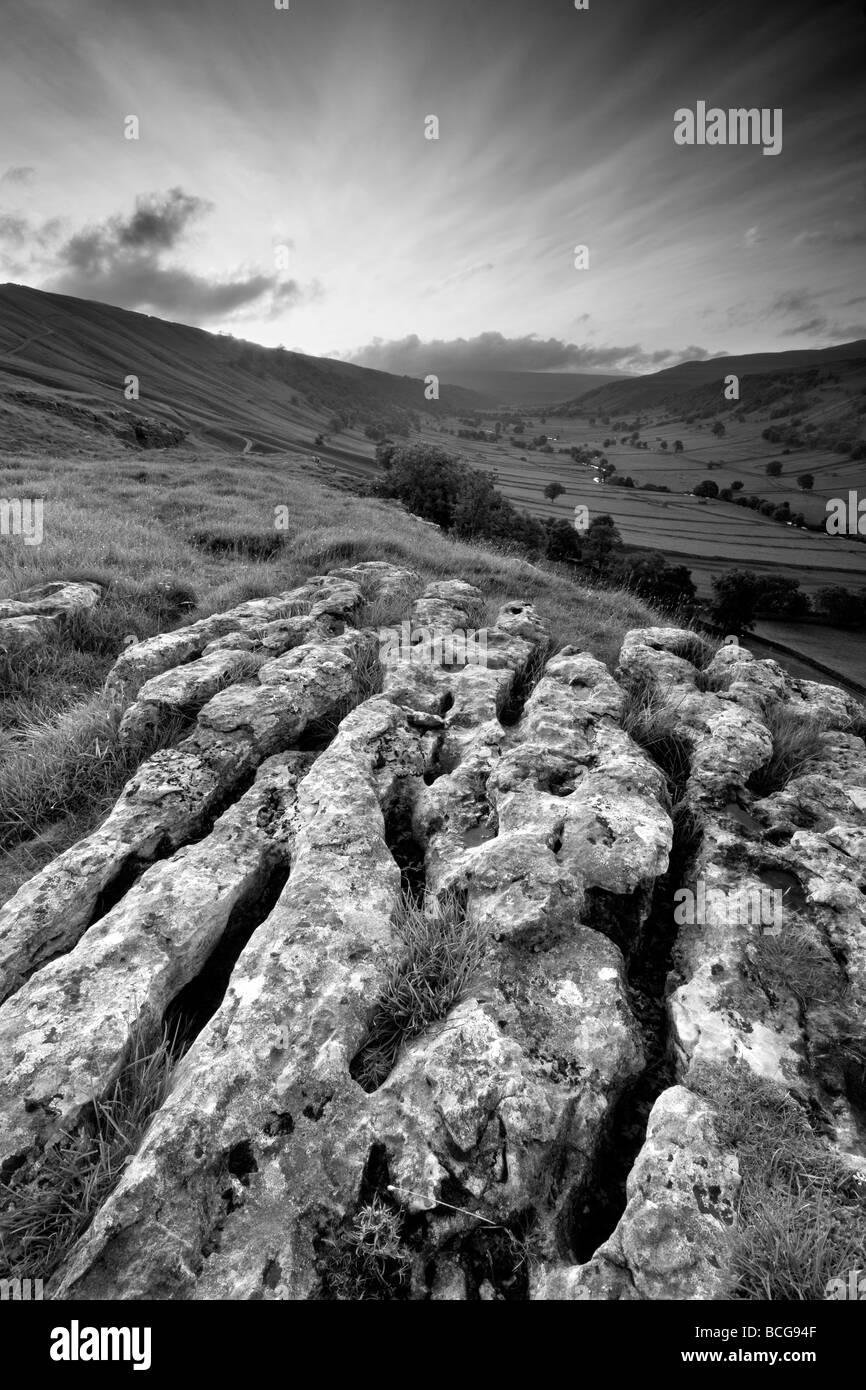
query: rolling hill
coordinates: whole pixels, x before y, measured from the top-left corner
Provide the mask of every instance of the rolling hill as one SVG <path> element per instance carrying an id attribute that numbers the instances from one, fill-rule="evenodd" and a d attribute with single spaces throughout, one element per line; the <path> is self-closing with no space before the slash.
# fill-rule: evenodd
<path id="1" fill-rule="evenodd" d="M 725 378 L 732 374 L 741 378 L 752 378 L 747 389 L 740 389 L 740 404 L 748 405 L 749 395 L 779 381 L 793 386 L 823 379 L 837 378 L 856 388 L 866 385 L 866 339 L 823 349 L 794 350 L 778 353 L 742 354 L 688 362 L 649 375 L 612 382 L 579 394 L 560 406 L 556 413 L 568 416 L 575 414 L 600 414 L 646 410 L 699 408 L 714 405 L 720 409 L 726 405 L 723 394 Z"/>
<path id="2" fill-rule="evenodd" d="M 381 421 L 392 432 L 404 428 L 422 411 L 432 417 L 480 409 L 490 402 L 458 387 L 445 387 L 439 401 L 425 401 L 423 382 L 328 359 L 261 346 L 107 305 L 7 284 L 0 287 L 0 447 L 21 449 L 34 445 L 75 445 L 101 436 L 127 438 L 136 416 L 185 432 L 190 444 L 259 453 L 311 444 L 336 416 L 356 430 Z M 127 402 L 123 387 L 128 376 L 138 377 L 140 398 Z"/>

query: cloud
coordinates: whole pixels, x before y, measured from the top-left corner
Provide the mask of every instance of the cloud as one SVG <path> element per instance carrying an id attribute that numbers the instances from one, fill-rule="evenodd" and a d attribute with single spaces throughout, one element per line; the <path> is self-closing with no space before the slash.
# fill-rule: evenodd
<path id="1" fill-rule="evenodd" d="M 816 316 L 808 320 L 789 328 L 783 330 L 783 336 L 787 337 L 805 335 L 826 334 L 829 325 L 828 320 L 825 316 Z"/>
<path id="2" fill-rule="evenodd" d="M 444 378 L 459 372 L 505 370 L 538 371 L 583 371 L 597 369 L 628 371 L 652 370 L 686 361 L 722 355 L 698 346 L 691 346 L 683 350 L 664 349 L 647 354 L 638 344 L 601 347 L 566 342 L 557 338 L 540 339 L 535 333 L 511 338 L 490 330 L 471 338 L 423 341 L 415 333 L 399 340 L 384 341 L 378 338 L 344 357 L 355 364 L 395 373 L 422 377 L 432 373 Z"/>
<path id="3" fill-rule="evenodd" d="M 766 239 L 760 232 L 756 225 L 747 229 L 743 238 L 744 247 L 751 248 L 763 243 Z"/>
<path id="4" fill-rule="evenodd" d="M 793 240 L 794 245 L 857 246 L 866 244 L 866 227 L 843 221 L 836 221 L 826 228 L 810 230 L 799 233 Z"/>
<path id="5" fill-rule="evenodd" d="M 13 214 L 0 214 L 0 240 L 15 245 L 22 245 L 28 238 L 30 227 L 29 219 Z"/>
<path id="6" fill-rule="evenodd" d="M 27 273 L 34 260 L 33 250 L 44 251 L 60 234 L 62 224 L 60 218 L 51 218 L 40 224 L 19 213 L 0 214 L 0 265 L 5 273 L 17 276 Z M 21 253 L 26 251 L 26 255 L 22 258 Z"/>
<path id="7" fill-rule="evenodd" d="M 305 292 L 296 280 L 285 280 L 275 274 L 253 273 L 233 278 L 213 279 L 195 273 L 177 264 L 165 264 L 165 255 L 177 249 L 192 222 L 212 211 L 213 205 L 176 187 L 165 193 L 140 196 L 130 217 L 115 216 L 72 235 L 60 249 L 49 288 L 53 291 L 136 309 L 178 316 L 195 322 L 224 317 L 254 304 L 262 317 L 273 318 L 305 297 Z"/>
<path id="8" fill-rule="evenodd" d="M 464 283 L 480 275 L 491 271 L 495 268 L 493 262 L 488 261 L 481 263 L 477 263 L 450 275 L 425 292 L 426 296 L 438 294 L 456 285 Z"/>
<path id="9" fill-rule="evenodd" d="M 35 168 L 31 166 L 12 166 L 4 172 L 0 178 L 0 183 L 10 183 L 24 185 L 30 184 L 35 176 Z"/>
<path id="10" fill-rule="evenodd" d="M 836 344 L 842 344 L 866 338 L 866 323 L 843 323 L 831 321 L 827 316 L 819 315 L 785 330 L 782 336 L 789 337 L 805 335 L 826 337 Z"/>
<path id="11" fill-rule="evenodd" d="M 69 272 L 105 273 L 125 259 L 142 261 L 155 258 L 161 251 L 173 248 L 182 237 L 189 221 L 209 210 L 213 206 L 174 187 L 166 196 L 152 195 L 139 198 L 133 215 L 127 219 L 117 216 L 71 237 L 61 252 Z"/>
<path id="12" fill-rule="evenodd" d="M 779 316 L 794 314 L 800 314 L 811 311 L 816 301 L 815 295 L 808 291 L 795 290 L 783 292 L 770 301 L 766 309 L 766 313 Z"/>

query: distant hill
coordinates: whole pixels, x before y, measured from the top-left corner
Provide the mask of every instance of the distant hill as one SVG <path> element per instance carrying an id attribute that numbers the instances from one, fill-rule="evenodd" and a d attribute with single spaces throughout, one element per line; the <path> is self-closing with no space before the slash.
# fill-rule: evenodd
<path id="1" fill-rule="evenodd" d="M 744 354 L 689 362 L 649 375 L 612 382 L 596 389 L 578 393 L 553 413 L 565 415 L 580 414 L 605 414 L 664 408 L 673 409 L 697 408 L 709 402 L 723 403 L 724 380 L 729 375 L 766 378 L 764 384 L 780 377 L 801 377 L 804 383 L 828 373 L 853 379 L 866 376 L 866 339 L 824 349 L 795 350 L 779 353 Z M 740 401 L 746 403 L 748 394 L 741 389 Z"/>
<path id="2" fill-rule="evenodd" d="M 240 451 L 266 452 L 309 443 L 339 415 L 350 428 L 381 424 L 390 432 L 401 433 L 422 413 L 437 416 L 471 413 L 488 403 L 456 385 L 442 388 L 440 401 L 425 401 L 423 382 L 320 357 L 274 349 L 104 304 L 8 284 L 0 286 L 0 447 L 73 446 L 85 439 L 111 435 L 133 443 L 137 432 L 164 428 L 185 432 L 189 443 Z M 126 401 L 123 384 L 130 374 L 139 378 L 140 400 Z"/>
<path id="3" fill-rule="evenodd" d="M 441 374 L 441 382 L 475 391 L 489 401 L 494 408 L 506 406 L 511 408 L 543 406 L 572 399 L 611 382 L 630 379 L 619 373 L 551 373 L 524 371 L 465 371 L 459 370 Z"/>

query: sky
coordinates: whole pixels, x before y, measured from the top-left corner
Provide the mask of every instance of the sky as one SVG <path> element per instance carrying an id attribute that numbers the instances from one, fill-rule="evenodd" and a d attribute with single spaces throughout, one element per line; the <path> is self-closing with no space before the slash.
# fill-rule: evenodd
<path id="1" fill-rule="evenodd" d="M 288 10 L 260 0 L 0 0 L 0 279 L 109 303 L 257 341 L 421 376 L 444 368 L 648 371 L 715 354 L 826 346 L 866 336 L 866 6 L 846 0 L 665 0 L 590 0 L 582 11 L 570 0 L 288 0 Z M 674 113 L 698 104 L 782 110 L 782 152 L 765 156 L 761 145 L 677 145 Z M 588 266 L 577 268 L 575 247 L 588 248 Z"/>

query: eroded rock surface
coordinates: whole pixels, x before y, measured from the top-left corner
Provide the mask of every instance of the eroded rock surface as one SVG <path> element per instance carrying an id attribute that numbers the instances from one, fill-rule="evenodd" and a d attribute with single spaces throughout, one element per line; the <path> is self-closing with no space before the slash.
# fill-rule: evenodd
<path id="1" fill-rule="evenodd" d="M 179 1027 L 183 1042 L 169 1092 L 119 1181 L 51 1285 L 57 1298 L 312 1298 L 335 1295 L 335 1258 L 360 1207 L 376 1197 L 401 1213 L 408 1271 L 392 1296 L 436 1300 L 717 1298 L 728 1290 L 741 1172 L 694 1080 L 700 1065 L 741 1065 L 777 1082 L 824 1119 L 827 1140 L 853 1169 L 866 1166 L 862 1095 L 844 1049 L 862 1022 L 866 982 L 865 749 L 854 701 L 729 646 L 697 665 L 693 634 L 665 627 L 628 633 L 615 675 L 585 651 L 549 653 L 546 626 L 531 605 L 510 600 L 484 634 L 486 660 L 437 661 L 421 637 L 474 629 L 483 596 L 468 583 L 436 581 L 402 610 L 419 577 L 377 562 L 332 571 L 272 600 L 261 600 L 127 649 L 108 679 L 125 701 L 124 738 L 186 718 L 187 735 L 140 766 L 102 826 L 31 880 L 0 911 L 0 962 L 6 1000 L 0 1009 L 0 1165 L 23 1172 L 114 1083 L 139 1023 Z M 436 921 L 435 903 L 455 903 L 479 950 L 470 978 L 449 1007 L 406 1030 L 391 1053 L 371 1052 L 376 1008 L 405 953 L 400 903 Z M 774 791 L 766 768 L 779 743 L 779 708 L 817 726 L 810 757 Z M 369 602 L 410 626 L 409 658 L 376 669 L 380 635 L 364 622 Z M 819 998 L 806 997 L 779 945 L 791 940 L 824 970 Z M 630 715 L 636 689 L 651 690 L 656 718 L 676 740 L 647 739 Z M 621 1195 L 599 1215 L 600 1193 L 614 1158 L 623 1167 Z"/>
<path id="2" fill-rule="evenodd" d="M 98 602 L 102 592 L 101 586 L 94 582 L 67 582 L 56 581 L 24 591 L 18 599 L 0 601 L 0 653 L 16 653 L 33 646 L 53 635 L 63 621 L 75 613 L 93 608 Z"/>

